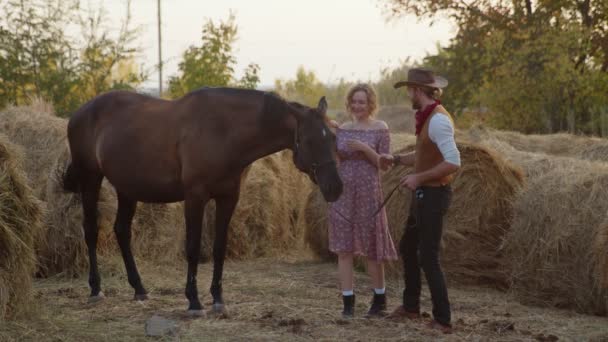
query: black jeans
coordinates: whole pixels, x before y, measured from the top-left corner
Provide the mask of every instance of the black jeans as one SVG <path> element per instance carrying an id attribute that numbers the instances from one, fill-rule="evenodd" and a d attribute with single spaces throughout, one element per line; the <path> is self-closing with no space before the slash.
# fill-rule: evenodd
<path id="1" fill-rule="evenodd" d="M 400 252 L 404 261 L 405 289 L 403 295 L 403 303 L 405 310 L 413 312 L 419 312 L 420 308 L 421 280 L 421 267 L 424 271 L 431 295 L 433 307 L 433 316 L 436 321 L 445 325 L 450 325 L 451 316 L 447 290 L 443 273 L 439 261 L 439 256 L 443 225 L 443 220 L 451 201 L 452 193 L 450 186 L 441 187 L 420 187 L 413 193 L 412 204 L 404 234 L 400 242 Z"/>

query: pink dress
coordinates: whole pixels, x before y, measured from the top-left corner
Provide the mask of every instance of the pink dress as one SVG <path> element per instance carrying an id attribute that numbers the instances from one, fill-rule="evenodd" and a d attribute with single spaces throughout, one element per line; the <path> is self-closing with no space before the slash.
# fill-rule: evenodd
<path id="1" fill-rule="evenodd" d="M 366 256 L 371 260 L 379 261 L 388 260 L 396 260 L 398 257 L 388 229 L 387 218 L 384 208 L 374 217 L 370 217 L 380 206 L 384 198 L 378 168 L 367 159 L 363 152 L 349 150 L 346 144 L 348 140 L 358 140 L 367 144 L 378 153 L 389 153 L 390 147 L 390 136 L 388 129 L 362 130 L 338 128 L 336 135 L 338 156 L 340 160 L 339 173 L 344 185 L 343 193 L 338 200 L 330 205 L 329 218 L 329 250 L 335 253 L 351 253 L 362 256 Z M 349 223 L 342 215 L 353 222 Z"/>

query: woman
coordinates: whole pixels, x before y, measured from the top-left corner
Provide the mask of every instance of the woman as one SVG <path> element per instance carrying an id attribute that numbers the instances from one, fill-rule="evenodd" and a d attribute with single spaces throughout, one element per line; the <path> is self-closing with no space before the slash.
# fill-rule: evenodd
<path id="1" fill-rule="evenodd" d="M 383 198 L 379 173 L 379 155 L 389 153 L 390 139 L 387 123 L 373 119 L 377 108 L 377 96 L 373 88 L 366 84 L 358 84 L 349 90 L 346 100 L 346 108 L 352 118 L 352 122 L 345 123 L 338 127 L 336 133 L 337 152 L 340 163 L 339 172 L 344 184 L 344 191 L 339 200 L 331 205 L 329 216 L 330 223 L 329 238 L 329 249 L 338 255 L 338 268 L 344 303 L 343 317 L 354 317 L 355 300 L 353 278 L 353 259 L 354 255 L 367 257 L 368 272 L 371 278 L 374 289 L 372 304 L 367 316 L 382 316 L 386 309 L 386 302 L 383 261 L 388 260 L 397 260 L 397 254 L 388 230 L 386 213 L 384 209 L 372 216 L 381 204 Z"/>

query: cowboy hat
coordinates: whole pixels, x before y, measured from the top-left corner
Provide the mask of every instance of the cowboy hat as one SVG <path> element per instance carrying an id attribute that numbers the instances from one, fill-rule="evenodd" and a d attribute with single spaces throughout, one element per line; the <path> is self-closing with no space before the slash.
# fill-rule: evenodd
<path id="1" fill-rule="evenodd" d="M 408 71 L 408 77 L 406 81 L 397 82 L 394 86 L 395 89 L 405 86 L 421 86 L 433 88 L 444 88 L 448 85 L 448 81 L 443 77 L 434 74 L 431 70 L 419 68 L 413 68 Z"/>

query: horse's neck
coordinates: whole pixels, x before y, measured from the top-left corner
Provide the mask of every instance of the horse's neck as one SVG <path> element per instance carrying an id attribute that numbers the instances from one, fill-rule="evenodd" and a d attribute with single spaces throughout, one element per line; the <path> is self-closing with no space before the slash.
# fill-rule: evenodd
<path id="1" fill-rule="evenodd" d="M 296 125 L 295 119 L 288 117 L 278 124 L 260 126 L 249 138 L 244 140 L 246 151 L 243 156 L 243 162 L 248 165 L 261 158 L 283 150 L 293 148 L 294 144 Z"/>

